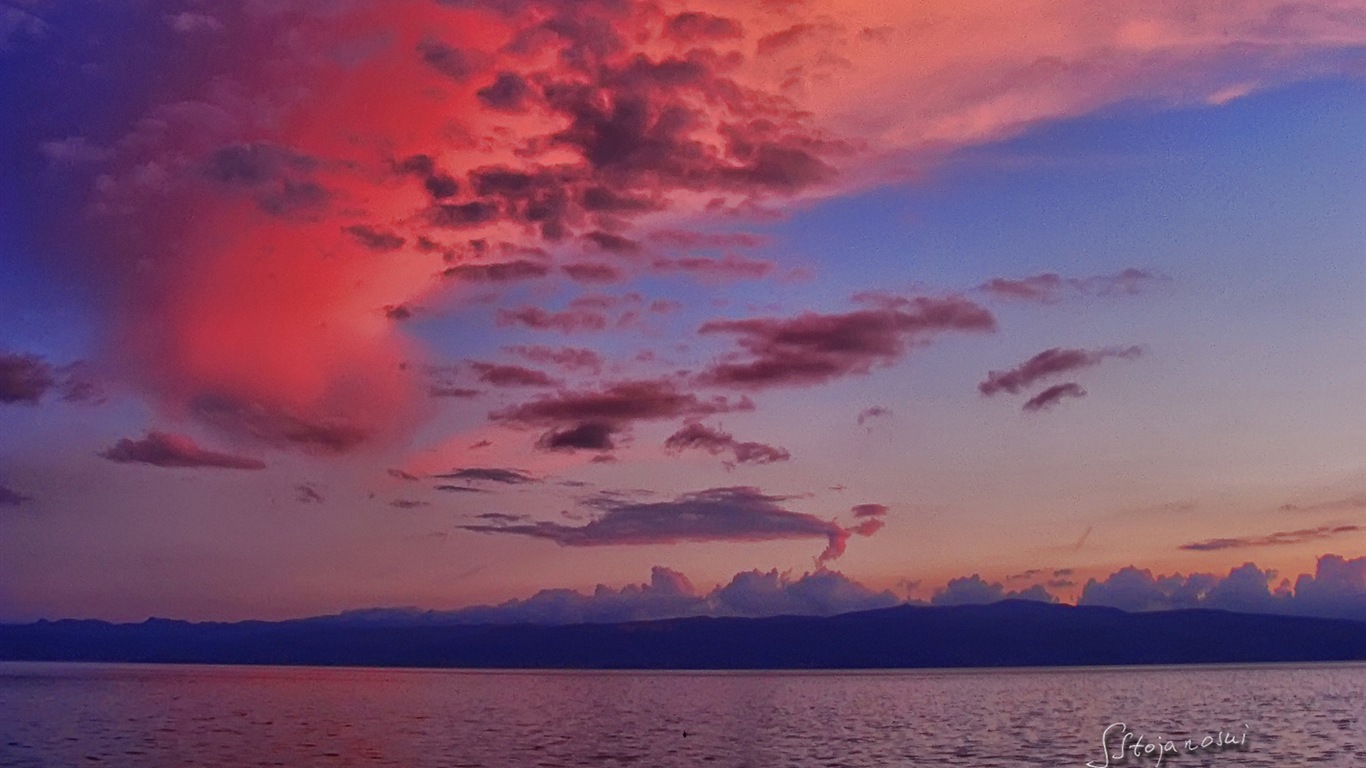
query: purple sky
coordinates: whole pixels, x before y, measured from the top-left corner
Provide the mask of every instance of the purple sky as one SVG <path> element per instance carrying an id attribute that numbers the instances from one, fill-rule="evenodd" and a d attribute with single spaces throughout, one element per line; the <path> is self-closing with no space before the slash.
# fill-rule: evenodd
<path id="1" fill-rule="evenodd" d="M 1143 609 L 1203 605 L 1366 616 L 1366 20 L 1358 2 L 1185 4 L 1048 0 L 1014 11 L 957 2 L 644 2 L 640 0 L 157 4 L 23 0 L 0 7 L 0 84 L 10 116 L 0 132 L 0 620 L 69 617 L 280 618 L 396 604 L 438 609 L 504 603 L 534 613 L 550 601 L 572 615 L 635 615 L 829 610 L 911 599 L 944 602 L 1022 594 Z"/>

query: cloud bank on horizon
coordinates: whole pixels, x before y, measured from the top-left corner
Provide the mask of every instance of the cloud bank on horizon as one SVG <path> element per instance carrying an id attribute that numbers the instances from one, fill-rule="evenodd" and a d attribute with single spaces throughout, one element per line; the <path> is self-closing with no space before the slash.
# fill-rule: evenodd
<path id="1" fill-rule="evenodd" d="M 738 573 L 727 583 L 705 592 L 694 586 L 685 575 L 668 567 L 654 566 L 649 583 L 611 587 L 599 584 L 590 594 L 570 589 L 544 589 L 527 598 L 448 611 L 419 611 L 415 609 L 368 609 L 341 614 L 351 620 L 378 620 L 404 615 L 433 622 L 513 624 L 617 623 L 697 616 L 725 616 L 832 615 L 904 605 L 946 606 L 987 604 L 1011 599 L 1058 603 L 1045 582 L 1014 590 L 975 575 L 953 579 L 935 591 L 929 601 L 909 599 L 890 590 L 875 591 L 836 571 L 821 569 L 794 577 L 791 573 L 749 571 Z M 1346 619 L 1366 621 L 1366 557 L 1348 559 L 1332 554 L 1319 557 L 1314 574 L 1301 574 L 1293 581 L 1248 562 L 1222 576 L 1210 573 L 1155 575 L 1149 570 L 1128 566 L 1100 579 L 1089 579 L 1076 604 L 1112 607 L 1131 612 L 1202 609 Z"/>

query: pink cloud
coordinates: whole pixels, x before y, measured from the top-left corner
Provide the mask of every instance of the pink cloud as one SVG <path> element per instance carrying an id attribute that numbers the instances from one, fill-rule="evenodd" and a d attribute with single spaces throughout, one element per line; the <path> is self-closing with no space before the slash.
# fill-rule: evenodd
<path id="1" fill-rule="evenodd" d="M 732 541 L 738 542 L 814 538 L 827 539 L 827 546 L 817 559 L 819 565 L 843 555 L 853 531 L 811 515 L 788 510 L 780 504 L 787 498 L 768 495 L 752 487 L 713 488 L 681 496 L 670 502 L 603 502 L 601 515 L 582 525 L 567 525 L 557 522 L 541 522 L 500 525 L 475 524 L 459 526 L 465 530 L 488 534 L 523 536 L 548 540 L 564 546 L 651 545 L 691 542 Z"/>
<path id="2" fill-rule="evenodd" d="M 164 432 L 152 431 L 139 440 L 123 438 L 100 454 L 103 458 L 120 463 L 138 463 L 167 468 L 215 468 L 257 470 L 265 468 L 265 463 L 259 459 L 203 449 L 188 437 Z"/>
<path id="3" fill-rule="evenodd" d="M 790 460 L 790 454 L 786 449 L 762 443 L 747 441 L 737 441 L 731 434 L 718 429 L 708 427 L 697 421 L 691 421 L 667 438 L 664 444 L 666 451 L 677 453 L 688 449 L 701 450 L 714 455 L 729 452 L 733 459 L 733 464 L 765 464 Z"/>
<path id="4" fill-rule="evenodd" d="M 1134 359 L 1143 355 L 1143 349 L 1137 346 L 1113 347 L 1094 350 L 1059 348 L 1051 348 L 1040 353 L 1013 368 L 1003 371 L 991 371 L 978 387 L 982 395 L 990 396 L 1002 392 L 1017 393 L 1042 379 L 1096 365 L 1109 358 Z"/>
<path id="5" fill-rule="evenodd" d="M 1127 268 L 1115 274 L 1080 278 L 1061 276 L 1055 273 L 1045 273 L 1024 278 L 994 278 L 977 288 L 998 298 L 1046 304 L 1053 304 L 1072 297 L 1105 297 L 1138 295 L 1158 283 L 1167 282 L 1170 278 L 1150 271 L 1133 268 Z"/>
<path id="6" fill-rule="evenodd" d="M 1026 411 L 1039 411 L 1048 409 L 1059 403 L 1066 398 L 1080 398 L 1086 396 L 1086 391 L 1078 384 L 1074 382 L 1068 382 L 1048 387 L 1029 399 L 1023 404 L 1022 409 Z"/>
<path id="7" fill-rule="evenodd" d="M 790 385 L 811 385 L 848 375 L 868 373 L 874 365 L 889 365 L 906 354 L 911 345 L 948 331 L 989 332 L 997 328 L 992 313 L 963 298 L 905 298 L 900 306 L 861 310 L 840 314 L 805 313 L 792 318 L 765 318 L 711 321 L 702 326 L 699 333 L 735 335 L 741 351 L 731 359 L 713 364 L 698 377 L 702 383 L 749 388 Z"/>

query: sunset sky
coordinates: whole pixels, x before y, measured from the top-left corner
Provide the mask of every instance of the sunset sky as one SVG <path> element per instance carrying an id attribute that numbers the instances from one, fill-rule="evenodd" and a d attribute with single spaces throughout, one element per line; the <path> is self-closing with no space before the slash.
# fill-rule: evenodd
<path id="1" fill-rule="evenodd" d="M 545 588 L 637 594 L 642 583 L 704 594 L 754 570 L 779 586 L 835 584 L 840 594 L 929 601 L 954 578 L 1076 601 L 1091 578 L 1096 601 L 1120 569 L 1220 577 L 1249 561 L 1265 591 L 1287 594 L 1330 553 L 1335 589 L 1366 607 L 1366 6 L 1359 0 L 1190 2 L 757 0 L 747 3 L 622 0 L 270 0 L 79 3 L 72 0 L 0 2 L 0 619 L 276 619 L 387 605 L 446 609 L 524 599 Z"/>

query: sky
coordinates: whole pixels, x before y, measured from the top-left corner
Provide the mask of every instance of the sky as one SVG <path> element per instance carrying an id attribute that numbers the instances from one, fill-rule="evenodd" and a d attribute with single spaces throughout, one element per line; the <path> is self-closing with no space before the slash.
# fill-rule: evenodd
<path id="1" fill-rule="evenodd" d="M 496 610 L 513 619 L 829 612 L 910 601 L 949 603 L 1019 596 L 1144 610 L 1199 605 L 1366 617 L 1366 7 L 1360 1 L 901 3 L 771 0 L 737 3 L 636 0 L 345 0 L 273 2 L 11 0 L 0 12 L 0 498 L 0 619 L 280 619 L 380 607 Z"/>

